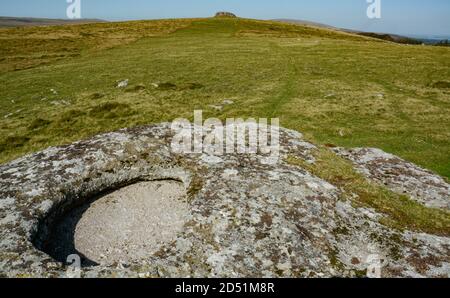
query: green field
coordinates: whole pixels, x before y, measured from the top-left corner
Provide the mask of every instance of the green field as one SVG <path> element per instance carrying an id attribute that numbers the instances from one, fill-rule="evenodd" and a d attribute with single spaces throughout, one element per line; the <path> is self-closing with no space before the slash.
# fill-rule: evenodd
<path id="1" fill-rule="evenodd" d="M 312 142 L 350 147 L 378 147 L 436 172 L 445 177 L 450 177 L 450 48 L 440 47 L 401 45 L 329 30 L 271 22 L 237 19 L 187 19 L 8 29 L 0 29 L 0 159 L 2 163 L 49 146 L 65 144 L 99 133 L 125 127 L 168 121 L 181 117 L 192 118 L 194 109 L 203 109 L 206 117 L 279 117 L 282 126 L 303 132 Z M 129 79 L 129 86 L 124 89 L 116 88 L 117 81 Z M 210 106 L 221 104 L 225 99 L 235 102 L 218 110 Z"/>

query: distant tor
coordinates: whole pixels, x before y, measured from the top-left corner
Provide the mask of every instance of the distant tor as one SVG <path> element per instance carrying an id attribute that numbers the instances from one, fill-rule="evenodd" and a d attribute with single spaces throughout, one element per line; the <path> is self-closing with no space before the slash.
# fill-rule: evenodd
<path id="1" fill-rule="evenodd" d="M 218 18 L 236 18 L 238 17 L 234 14 L 230 12 L 220 12 L 216 13 L 215 17 Z"/>

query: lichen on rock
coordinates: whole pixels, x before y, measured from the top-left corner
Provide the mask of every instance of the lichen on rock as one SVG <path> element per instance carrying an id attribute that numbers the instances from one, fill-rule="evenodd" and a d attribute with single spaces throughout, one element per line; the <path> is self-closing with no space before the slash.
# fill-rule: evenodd
<path id="1" fill-rule="evenodd" d="M 408 195 L 413 199 L 431 208 L 441 208 L 450 209 L 450 185 L 442 178 L 428 170 L 423 169 L 398 157 L 375 148 L 353 148 L 351 149 L 339 148 L 332 149 L 339 155 L 349 160 L 354 164 L 356 169 L 366 177 L 383 185 L 395 192 Z"/>
<path id="2" fill-rule="evenodd" d="M 66 266 L 45 253 L 45 244 L 56 220 L 97 194 L 142 181 L 173 179 L 183 184 L 189 197 L 186 201 L 188 210 L 183 228 L 171 242 L 162 244 L 156 252 L 150 254 L 143 260 L 82 268 L 82 277 L 331 277 L 355 277 L 368 268 L 372 256 L 379 257 L 382 277 L 438 277 L 448 275 L 450 260 L 450 238 L 408 231 L 398 231 L 383 225 L 378 221 L 382 216 L 374 210 L 355 206 L 341 198 L 339 188 L 313 175 L 301 167 L 289 164 L 282 158 L 275 164 L 265 162 L 265 158 L 259 154 L 226 154 L 222 156 L 173 153 L 170 146 L 173 134 L 168 123 L 128 129 L 101 135 L 66 146 L 51 148 L 0 166 L 0 276 L 63 277 L 66 273 Z M 315 163 L 313 152 L 316 147 L 302 138 L 300 133 L 285 129 L 280 129 L 281 156 L 292 156 L 310 163 Z"/>

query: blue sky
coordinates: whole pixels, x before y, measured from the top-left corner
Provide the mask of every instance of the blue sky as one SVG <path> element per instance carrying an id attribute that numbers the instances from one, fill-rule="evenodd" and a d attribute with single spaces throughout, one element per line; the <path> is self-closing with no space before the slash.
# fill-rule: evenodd
<path id="1" fill-rule="evenodd" d="M 231 11 L 242 17 L 265 19 L 285 18 L 306 20 L 324 23 L 334 26 L 367 31 L 397 33 L 401 34 L 436 35 L 450 36 L 450 0 L 381 0 L 382 6 L 382 18 L 377 20 L 368 19 L 366 15 L 367 4 L 366 0 L 122 0 L 82 0 L 82 18 L 99 18 L 109 20 L 151 19 L 189 17 L 206 17 L 211 16 L 218 11 Z M 53 18 L 66 18 L 66 0 L 0 0 L 0 16 L 40 17 Z"/>

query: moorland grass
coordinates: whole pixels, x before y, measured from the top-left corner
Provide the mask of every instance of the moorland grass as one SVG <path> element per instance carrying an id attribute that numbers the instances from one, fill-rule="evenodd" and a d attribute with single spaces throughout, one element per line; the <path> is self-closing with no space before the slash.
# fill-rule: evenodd
<path id="1" fill-rule="evenodd" d="M 446 177 L 450 177 L 450 93 L 448 86 L 450 75 L 450 48 L 401 45 L 329 30 L 281 23 L 239 19 L 197 19 L 193 20 L 169 20 L 10 29 L 0 30 L 0 162 L 6 162 L 18 157 L 50 146 L 68 143 L 99 133 L 125 127 L 168 121 L 181 117 L 192 118 L 194 109 L 203 109 L 206 117 L 279 117 L 283 126 L 303 132 L 311 141 L 349 147 L 377 147 L 432 170 Z M 226 99 L 234 101 L 220 110 L 210 108 Z M 129 87 L 122 89 L 116 88 L 117 81 L 129 79 Z"/>
<path id="2" fill-rule="evenodd" d="M 379 222 L 396 229 L 417 231 L 446 236 L 450 236 L 450 213 L 441 209 L 428 208 L 404 195 L 397 194 L 389 190 L 382 186 L 368 180 L 362 175 L 356 171 L 351 163 L 338 156 L 331 151 L 325 148 L 321 148 L 315 152 L 316 161 L 313 165 L 292 156 L 288 156 L 286 160 L 290 164 L 301 167 L 308 170 L 312 173 L 338 187 L 341 191 L 342 199 L 349 200 L 357 206 L 370 207 L 386 216 Z"/>

